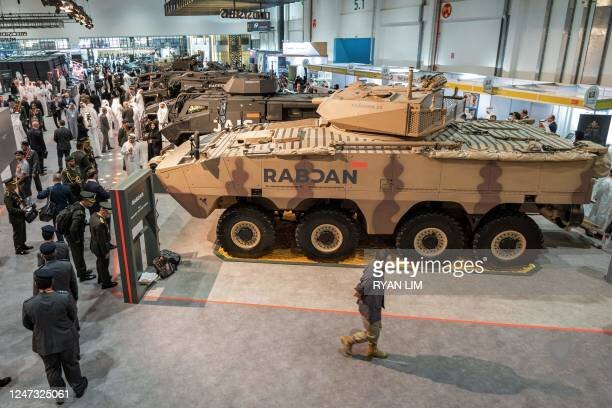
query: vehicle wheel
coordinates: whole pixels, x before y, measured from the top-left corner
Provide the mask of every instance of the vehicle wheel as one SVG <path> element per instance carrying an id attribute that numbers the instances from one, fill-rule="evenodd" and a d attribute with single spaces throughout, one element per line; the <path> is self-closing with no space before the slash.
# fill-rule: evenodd
<path id="1" fill-rule="evenodd" d="M 402 249 L 410 249 L 415 251 L 420 255 L 426 257 L 436 257 L 442 255 L 446 249 L 464 249 L 466 246 L 464 228 L 458 220 L 444 213 L 438 212 L 429 212 L 417 215 L 405 221 L 398 231 L 396 237 L 396 247 Z"/>
<path id="2" fill-rule="evenodd" d="M 222 214 L 217 225 L 217 239 L 220 244 L 230 255 L 240 257 L 258 257 L 262 255 L 274 245 L 275 241 L 275 231 L 272 217 L 257 207 L 245 205 L 238 205 L 229 208 Z"/>
<path id="3" fill-rule="evenodd" d="M 300 221 L 295 232 L 295 236 L 297 247 L 302 250 L 307 257 L 314 260 L 323 261 L 339 261 L 344 259 L 353 254 L 359 243 L 359 230 L 356 222 L 343 212 L 335 210 L 320 210 L 305 215 Z"/>
<path id="4" fill-rule="evenodd" d="M 520 213 L 514 213 L 512 214 L 505 214 L 497 218 L 491 219 L 483 225 L 480 226 L 476 232 L 473 243 L 473 248 L 478 251 L 483 251 L 482 256 L 487 256 L 487 262 L 497 266 L 514 266 L 527 264 L 533 260 L 537 255 L 538 250 L 543 247 L 543 238 L 542 233 L 538 226 L 531 218 L 524 214 Z"/>

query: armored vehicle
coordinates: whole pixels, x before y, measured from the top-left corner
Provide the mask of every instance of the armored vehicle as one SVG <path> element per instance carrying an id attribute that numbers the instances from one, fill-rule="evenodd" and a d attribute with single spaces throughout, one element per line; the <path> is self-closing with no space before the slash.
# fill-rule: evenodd
<path id="1" fill-rule="evenodd" d="M 162 130 L 162 134 L 171 142 L 178 145 L 189 139 L 196 130 L 203 134 L 243 124 L 294 120 L 317 117 L 316 111 L 317 106 L 312 103 L 313 95 L 299 94 L 276 94 L 276 79 L 263 75 L 242 73 L 238 76 L 234 75 L 221 88 L 213 87 L 201 93 L 183 93 L 169 105 L 169 114 L 170 124 Z"/>
<path id="2" fill-rule="evenodd" d="M 572 144 L 540 129 L 504 121 L 459 121 L 455 119 L 462 111 L 459 99 L 445 97 L 441 88 L 445 80 L 438 78 L 425 78 L 420 87 L 388 87 L 356 84 L 319 101 L 319 119 L 252 125 L 194 137 L 194 145 L 186 143 L 153 160 L 151 164 L 164 188 L 194 217 L 207 217 L 216 209 L 224 209 L 217 226 L 217 240 L 233 256 L 258 257 L 275 246 L 275 221 L 281 218 L 295 221 L 295 246 L 313 260 L 337 261 L 351 255 L 364 235 L 393 235 L 397 247 L 412 249 L 425 258 L 437 256 L 449 249 L 473 248 L 486 251 L 492 262 L 503 265 L 528 262 L 543 244 L 542 232 L 528 213 L 538 213 L 563 226 L 578 224 L 581 219 L 580 204 L 590 202 L 592 177 L 608 172 L 605 149 L 589 143 Z"/>

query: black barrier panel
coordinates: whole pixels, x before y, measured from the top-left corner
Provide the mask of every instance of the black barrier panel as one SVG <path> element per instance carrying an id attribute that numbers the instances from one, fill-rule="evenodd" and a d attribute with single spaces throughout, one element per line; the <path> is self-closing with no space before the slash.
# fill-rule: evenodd
<path id="1" fill-rule="evenodd" d="M 141 169 L 130 175 L 115 188 L 110 191 L 113 210 L 113 217 L 117 248 L 118 262 L 121 272 L 124 302 L 129 303 L 138 303 L 145 294 L 147 286 L 138 285 L 138 280 L 144 271 L 153 271 L 152 260 L 160 254 L 152 175 L 151 171 L 147 169 Z"/>

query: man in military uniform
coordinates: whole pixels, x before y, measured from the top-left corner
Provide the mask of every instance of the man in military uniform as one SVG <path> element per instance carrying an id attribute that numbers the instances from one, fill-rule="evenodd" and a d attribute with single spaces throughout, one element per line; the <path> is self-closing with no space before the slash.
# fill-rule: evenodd
<path id="1" fill-rule="evenodd" d="M 80 180 L 86 180 L 87 172 L 92 166 L 89 153 L 86 149 L 85 142 L 80 140 L 77 144 L 77 150 L 70 156 L 74 157 L 76 166 L 78 167 L 80 174 Z"/>
<path id="2" fill-rule="evenodd" d="M 92 270 L 87 270 L 84 258 L 84 234 L 86 222 L 85 217 L 85 210 L 92 206 L 95 202 L 95 195 L 89 192 L 83 191 L 80 194 L 80 202 L 70 205 L 71 215 L 71 223 L 68 234 L 64 237 L 67 239 L 79 279 L 82 282 L 93 279 L 97 276 L 90 271 Z"/>
<path id="3" fill-rule="evenodd" d="M 52 272 L 53 285 L 53 290 L 66 292 L 71 294 L 74 301 L 78 301 L 78 288 L 77 279 L 73 268 L 71 264 L 68 260 L 57 258 L 57 247 L 55 242 L 44 242 L 40 247 L 40 252 L 43 259 L 44 263 L 38 270 L 34 272 L 34 278 L 36 277 L 36 273 L 42 269 Z M 36 286 L 34 286 L 34 296 L 38 292 Z"/>
<path id="4" fill-rule="evenodd" d="M 53 271 L 40 268 L 35 274 L 35 280 L 38 291 L 36 295 L 24 302 L 22 313 L 23 326 L 27 329 L 33 331 L 32 350 L 42 357 L 49 386 L 54 389 L 63 389 L 67 386 L 62 376 L 62 370 L 69 384 L 74 391 L 77 398 L 83 397 L 88 385 L 88 379 L 82 375 L 78 360 L 79 350 L 79 339 L 76 324 L 77 314 L 75 305 L 69 293 L 53 290 Z M 58 399 L 57 403 L 63 403 L 62 399 Z"/>
<path id="5" fill-rule="evenodd" d="M 11 223 L 13 230 L 13 237 L 15 253 L 19 255 L 27 255 L 29 250 L 34 248 L 26 245 L 26 231 L 25 208 L 25 204 L 22 199 L 16 191 L 17 183 L 15 179 L 9 179 L 4 182 L 6 193 L 5 191 L 4 203 L 7 209 L 9 216 L 9 222 Z"/>
<path id="6" fill-rule="evenodd" d="M 374 262 L 371 262 L 365 269 L 359 282 L 355 289 L 354 295 L 357 299 L 364 329 L 349 336 L 343 336 L 340 338 L 342 346 L 342 354 L 348 357 L 352 356 L 352 346 L 357 343 L 369 342 L 369 347 L 367 353 L 367 358 L 386 358 L 388 354 L 378 349 L 377 344 L 381 329 L 381 312 L 384 307 L 384 289 L 378 289 L 379 285 L 374 285 L 374 281 L 384 281 L 384 276 L 379 278 L 374 276 Z M 388 257 L 385 253 L 384 258 Z"/>
<path id="7" fill-rule="evenodd" d="M 111 277 L 109 272 L 110 256 L 110 251 L 116 247 L 111 244 L 110 228 L 108 221 L 110 217 L 111 205 L 107 200 L 100 203 L 100 208 L 98 212 L 93 214 L 90 219 L 90 227 L 91 235 L 90 248 L 97 258 L 96 265 L 98 276 L 98 282 L 102 284 L 102 289 L 107 289 L 117 286 L 117 282 L 111 281 Z"/>
<path id="8" fill-rule="evenodd" d="M 62 184 L 69 186 L 73 196 L 73 202 L 75 202 L 79 199 L 82 186 L 82 179 L 80 169 L 76 165 L 76 160 L 74 152 L 66 160 L 66 168 L 62 172 Z"/>
<path id="9" fill-rule="evenodd" d="M 52 225 L 46 225 L 41 228 L 42 232 L 42 236 L 44 243 L 50 242 L 55 244 L 55 259 L 62 260 L 70 262 L 69 248 L 67 244 L 63 241 L 54 241 L 56 230 Z M 43 254 L 39 252 L 37 255 L 38 265 L 40 267 L 45 264 L 45 259 Z"/>

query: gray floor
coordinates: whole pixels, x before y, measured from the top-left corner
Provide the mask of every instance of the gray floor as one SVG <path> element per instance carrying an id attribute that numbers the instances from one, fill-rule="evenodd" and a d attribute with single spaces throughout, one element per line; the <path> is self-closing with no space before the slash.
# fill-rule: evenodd
<path id="1" fill-rule="evenodd" d="M 187 260 L 176 275 L 155 285 L 156 291 L 140 305 L 125 305 L 117 292 L 102 291 L 91 281 L 80 285 L 79 313 L 81 320 L 82 370 L 90 378 L 90 388 L 82 400 L 70 400 L 65 406 L 110 407 L 156 406 L 217 407 L 291 406 L 328 407 L 399 406 L 422 407 L 600 407 L 612 405 L 612 392 L 607 388 L 612 370 L 611 347 L 612 319 L 612 286 L 601 281 L 611 256 L 590 246 L 577 232 L 567 233 L 542 222 L 550 252 L 541 259 L 542 268 L 530 277 L 487 275 L 458 279 L 425 277 L 423 293 L 403 296 L 388 296 L 380 346 L 391 354 L 388 360 L 367 362 L 359 354 L 349 360 L 338 353 L 338 336 L 360 328 L 351 291 L 360 274 L 360 269 L 310 266 L 293 266 L 222 262 L 212 254 L 215 217 L 208 220 L 194 220 L 168 197 L 158 197 L 162 246 L 181 252 Z M 21 326 L 21 302 L 30 295 L 35 256 L 15 258 L 12 251 L 11 234 L 5 211 L 0 218 L 0 255 L 0 376 L 9 375 L 15 379 L 9 387 L 0 389 L 0 407 L 49 406 L 53 401 L 12 400 L 10 390 L 47 387 L 41 359 L 31 352 L 31 334 Z M 100 163 L 108 186 L 118 178 L 118 162 L 111 153 Z M 38 223 L 28 225 L 29 243 L 40 243 Z M 54 152 L 50 148 L 49 170 L 55 169 Z M 93 258 L 88 254 L 88 265 L 93 265 Z"/>

